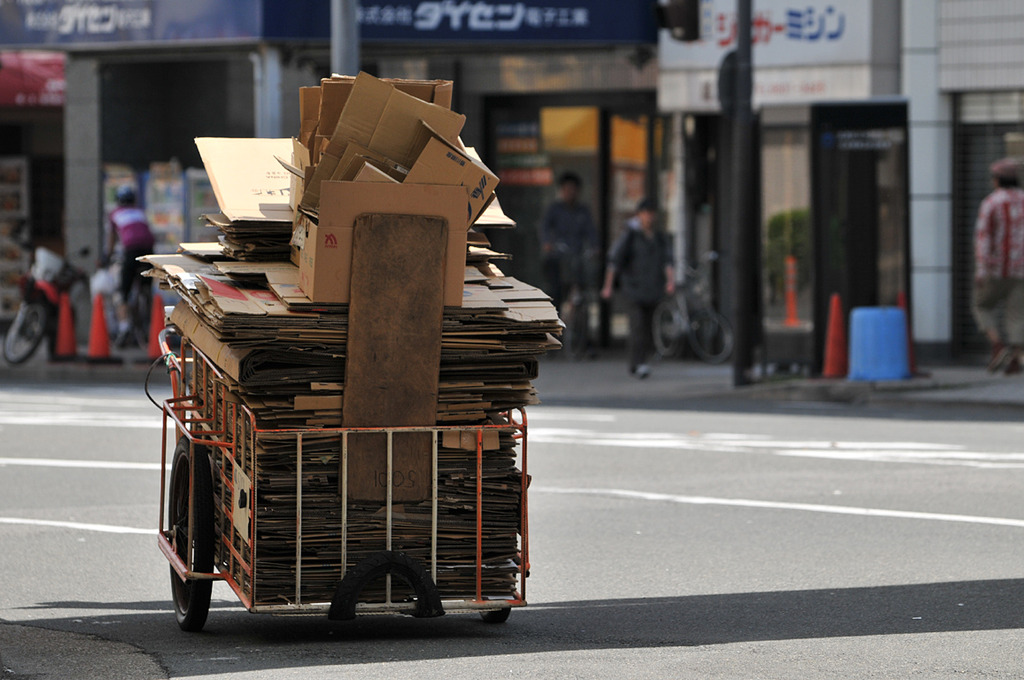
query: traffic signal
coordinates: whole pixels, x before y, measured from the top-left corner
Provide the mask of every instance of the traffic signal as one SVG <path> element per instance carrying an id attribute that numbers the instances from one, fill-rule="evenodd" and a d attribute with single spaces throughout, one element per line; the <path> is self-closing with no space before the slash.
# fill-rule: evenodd
<path id="1" fill-rule="evenodd" d="M 689 42 L 700 40 L 700 8 L 701 0 L 670 0 L 665 4 L 656 4 L 655 8 L 658 18 L 659 27 L 669 29 L 673 38 L 680 41 Z"/>

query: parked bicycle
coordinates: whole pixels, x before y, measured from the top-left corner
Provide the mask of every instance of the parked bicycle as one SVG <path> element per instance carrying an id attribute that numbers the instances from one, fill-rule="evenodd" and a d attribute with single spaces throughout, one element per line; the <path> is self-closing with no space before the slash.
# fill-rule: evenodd
<path id="1" fill-rule="evenodd" d="M 35 251 L 34 260 L 29 272 L 23 276 L 20 285 L 23 299 L 12 324 L 4 337 L 3 356 L 9 364 L 20 364 L 32 356 L 44 339 L 48 338 L 48 350 L 52 359 L 56 349 L 60 299 L 63 294 L 70 294 L 75 286 L 87 286 L 88 280 L 84 272 L 53 251 L 39 246 Z M 89 250 L 84 248 L 80 254 L 84 256 Z"/>
<path id="2" fill-rule="evenodd" d="M 730 323 L 714 306 L 711 300 L 710 277 L 711 266 L 718 258 L 717 252 L 709 251 L 700 258 L 699 269 L 687 265 L 683 282 L 676 287 L 676 293 L 662 301 L 655 310 L 653 324 L 654 345 L 657 352 L 663 358 L 678 356 L 682 350 L 685 337 L 695 355 L 704 361 L 714 364 L 723 363 L 731 354 L 734 343 L 734 334 Z"/>

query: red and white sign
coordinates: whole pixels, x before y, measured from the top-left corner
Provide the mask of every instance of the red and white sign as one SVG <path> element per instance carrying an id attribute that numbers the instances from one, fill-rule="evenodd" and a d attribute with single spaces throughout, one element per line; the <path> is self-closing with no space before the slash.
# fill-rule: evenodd
<path id="1" fill-rule="evenodd" d="M 65 89 L 64 54 L 55 52 L 17 51 L 13 52 L 0 52 L 0 107 L 62 107 L 65 102 Z"/>

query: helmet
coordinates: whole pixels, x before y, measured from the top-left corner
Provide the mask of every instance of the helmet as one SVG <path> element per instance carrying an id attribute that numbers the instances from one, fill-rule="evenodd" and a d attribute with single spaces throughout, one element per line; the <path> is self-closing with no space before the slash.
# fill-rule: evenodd
<path id="1" fill-rule="evenodd" d="M 1011 158 L 1004 158 L 994 162 L 990 166 L 990 173 L 994 178 L 1004 180 L 1014 180 L 1018 179 L 1017 171 L 1018 167 L 1017 161 Z"/>
<path id="2" fill-rule="evenodd" d="M 123 185 L 118 187 L 115 194 L 117 203 L 122 206 L 134 205 L 136 200 L 135 189 L 129 185 Z"/>

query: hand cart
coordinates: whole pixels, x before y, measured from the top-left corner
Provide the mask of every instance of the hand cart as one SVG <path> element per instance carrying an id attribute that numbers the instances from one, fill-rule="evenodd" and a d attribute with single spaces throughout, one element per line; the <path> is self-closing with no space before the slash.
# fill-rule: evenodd
<path id="1" fill-rule="evenodd" d="M 525 606 L 525 583 L 529 570 L 527 503 L 526 413 L 521 408 L 503 414 L 492 424 L 468 427 L 260 429 L 256 417 L 214 362 L 182 336 L 178 351 L 170 350 L 171 329 L 165 329 L 159 337 L 172 384 L 172 397 L 163 403 L 159 547 L 170 562 L 173 601 L 179 626 L 186 631 L 200 631 L 207 620 L 213 580 L 226 581 L 249 612 L 280 614 L 326 613 L 329 619 L 346 620 L 361 614 L 400 614 L 431 618 L 450 612 L 479 612 L 485 622 L 504 623 L 513 607 Z M 364 435 L 386 440 L 385 500 L 373 504 L 349 498 L 349 442 Z M 392 464 L 394 439 L 416 432 L 428 442 L 432 475 L 429 498 L 419 503 L 396 503 L 391 495 L 403 476 Z M 177 443 L 168 460 L 168 429 L 173 426 Z"/>

